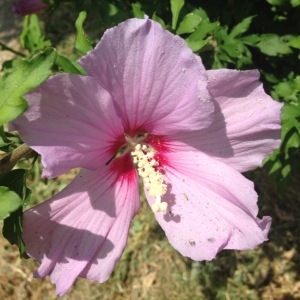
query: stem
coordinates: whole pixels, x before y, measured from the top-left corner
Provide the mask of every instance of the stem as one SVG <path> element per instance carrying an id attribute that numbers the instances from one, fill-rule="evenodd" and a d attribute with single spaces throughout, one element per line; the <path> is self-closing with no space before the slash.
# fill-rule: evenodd
<path id="1" fill-rule="evenodd" d="M 24 54 L 13 49 L 7 46 L 1 42 L 0 41 L 1 50 L 6 50 L 11 52 L 22 57 L 26 57 L 26 55 L 24 55 Z"/>
<path id="2" fill-rule="evenodd" d="M 23 158 L 28 155 L 33 153 L 35 152 L 31 149 L 24 143 L 25 144 L 22 144 L 13 151 L 2 158 L 0 160 L 0 174 L 3 174 L 12 169 L 21 158 Z"/>

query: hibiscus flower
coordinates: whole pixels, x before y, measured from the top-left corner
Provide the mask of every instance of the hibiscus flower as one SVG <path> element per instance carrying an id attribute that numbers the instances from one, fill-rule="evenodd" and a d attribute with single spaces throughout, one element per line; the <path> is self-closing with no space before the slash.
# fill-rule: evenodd
<path id="1" fill-rule="evenodd" d="M 162 29 L 159 24 L 148 19 L 131 19 L 107 31 L 96 48 L 78 61 L 87 71 L 88 76 L 65 74 L 55 75 L 38 88 L 26 95 L 29 104 L 28 111 L 16 121 L 15 125 L 24 141 L 42 156 L 43 177 L 55 177 L 73 168 L 81 168 L 80 172 L 71 184 L 52 198 L 24 212 L 24 238 L 28 254 L 42 263 L 34 275 L 41 278 L 50 275 L 59 295 L 65 295 L 78 276 L 101 282 L 107 280 L 121 256 L 127 241 L 130 224 L 139 209 L 139 177 L 143 179 L 146 197 L 156 218 L 173 247 L 183 255 L 197 261 L 213 259 L 221 249 L 251 249 L 266 240 L 271 221 L 270 217 L 258 218 L 257 196 L 252 183 L 239 173 L 261 166 L 261 160 L 279 145 L 280 131 L 280 104 L 272 100 L 264 91 L 257 71 L 216 70 L 206 71 L 199 57 L 194 55 L 182 39 Z"/>

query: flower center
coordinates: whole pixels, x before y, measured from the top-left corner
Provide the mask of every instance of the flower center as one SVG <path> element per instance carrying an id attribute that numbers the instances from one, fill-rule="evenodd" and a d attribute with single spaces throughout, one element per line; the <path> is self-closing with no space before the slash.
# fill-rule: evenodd
<path id="1" fill-rule="evenodd" d="M 161 201 L 161 197 L 165 194 L 167 190 L 167 186 L 163 179 L 163 176 L 158 169 L 159 164 L 155 157 L 155 150 L 151 147 L 147 145 L 138 143 L 135 146 L 133 151 L 131 151 L 131 155 L 133 159 L 133 162 L 136 166 L 138 173 L 143 179 L 145 187 L 151 196 L 155 198 L 155 202 L 152 206 L 152 210 L 155 212 L 166 212 L 168 204 Z"/>

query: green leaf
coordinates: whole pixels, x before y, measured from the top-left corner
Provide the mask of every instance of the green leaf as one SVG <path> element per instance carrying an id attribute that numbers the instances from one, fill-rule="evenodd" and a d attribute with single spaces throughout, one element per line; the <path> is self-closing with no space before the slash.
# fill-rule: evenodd
<path id="1" fill-rule="evenodd" d="M 22 205 L 26 205 L 28 201 L 31 191 L 27 188 L 26 183 L 26 170 L 22 169 L 16 169 L 4 174 L 0 175 L 0 185 L 8 188 L 18 194 L 18 195 L 22 200 Z"/>
<path id="2" fill-rule="evenodd" d="M 170 0 L 172 16 L 172 29 L 175 30 L 176 28 L 177 23 L 179 15 L 181 10 L 184 5 L 185 1 L 183 0 Z"/>
<path id="3" fill-rule="evenodd" d="M 252 34 L 247 36 L 241 37 L 239 39 L 240 41 L 247 45 L 253 46 L 257 46 L 255 45 L 261 41 L 261 40 L 260 36 L 256 34 Z"/>
<path id="4" fill-rule="evenodd" d="M 62 71 L 67 73 L 83 75 L 87 75 L 86 71 L 84 69 L 80 64 L 75 61 L 71 60 L 71 59 L 66 57 L 62 55 L 57 54 L 55 62 L 61 69 Z"/>
<path id="5" fill-rule="evenodd" d="M 20 37 L 20 40 L 23 47 L 28 50 L 32 53 L 36 53 L 36 52 L 44 49 L 51 46 L 51 44 L 50 40 L 47 40 L 42 31 L 37 15 L 33 14 L 29 15 L 28 15 L 24 18 L 23 25 L 23 30 Z"/>
<path id="6" fill-rule="evenodd" d="M 222 52 L 226 52 L 230 58 L 233 58 L 236 63 L 237 68 L 240 68 L 245 65 L 253 63 L 252 62 L 252 58 L 251 53 L 248 49 L 243 43 L 238 40 L 235 39 L 235 40 L 228 38 L 223 45 L 220 45 L 219 48 Z"/>
<path id="7" fill-rule="evenodd" d="M 215 22 L 211 23 L 208 19 L 206 19 L 201 22 L 193 33 L 185 39 L 185 40 L 191 49 L 195 52 L 200 50 L 207 42 L 205 37 L 220 25 L 219 22 Z"/>
<path id="8" fill-rule="evenodd" d="M 203 19 L 199 16 L 193 13 L 188 13 L 190 14 L 185 15 L 183 19 L 179 25 L 177 30 L 176 33 L 178 35 L 188 33 L 192 33 L 202 20 Z"/>
<path id="9" fill-rule="evenodd" d="M 290 119 L 295 119 L 300 117 L 300 107 L 298 106 L 293 105 L 285 104 L 283 108 L 282 109 L 282 115 L 281 117 L 283 122 L 288 121 L 292 120 Z"/>
<path id="10" fill-rule="evenodd" d="M 275 56 L 279 54 L 288 54 L 292 53 L 292 51 L 288 46 L 287 44 L 282 38 L 275 34 L 262 34 L 261 37 L 261 42 L 258 43 L 257 46 L 261 51 L 263 53 L 270 56 Z"/>
<path id="11" fill-rule="evenodd" d="M 13 245 L 17 245 L 19 249 L 20 255 L 20 256 L 24 258 L 28 258 L 30 257 L 26 254 L 25 245 L 25 244 L 22 237 L 23 228 L 22 221 L 23 212 L 22 208 L 19 208 L 19 209 L 13 212 L 9 217 L 4 220 L 3 231 L 3 236 Z"/>
<path id="12" fill-rule="evenodd" d="M 199 8 L 193 10 L 192 12 L 195 14 L 196 14 L 202 18 L 203 20 L 208 19 L 209 22 L 209 20 L 208 16 L 205 10 L 199 7 Z"/>
<path id="13" fill-rule="evenodd" d="M 252 20 L 255 16 L 251 16 L 242 20 L 242 22 L 238 23 L 231 31 L 229 35 L 229 37 L 234 38 L 241 35 L 246 32 L 249 28 L 250 24 L 251 24 Z"/>
<path id="14" fill-rule="evenodd" d="M 294 131 L 289 138 L 287 142 L 286 148 L 288 149 L 290 148 L 294 148 L 299 149 L 300 144 L 300 140 L 299 133 L 296 131 Z"/>
<path id="15" fill-rule="evenodd" d="M 269 175 L 276 172 L 280 169 L 281 169 L 282 165 L 282 164 L 278 158 L 279 154 L 279 149 L 277 148 L 276 150 L 263 160 L 263 164 L 268 170 Z"/>
<path id="16" fill-rule="evenodd" d="M 165 29 L 166 29 L 166 25 L 162 18 L 161 18 L 155 14 L 157 13 L 155 11 L 152 16 L 152 20 L 156 21 L 157 22 Z"/>
<path id="17" fill-rule="evenodd" d="M 272 5 L 277 6 L 282 5 L 283 4 L 285 0 L 265 0 Z"/>
<path id="18" fill-rule="evenodd" d="M 187 39 L 188 40 L 197 40 L 205 38 L 208 34 L 212 33 L 212 31 L 216 29 L 220 24 L 219 22 L 211 22 L 207 19 L 205 20 L 203 20 L 196 29 Z"/>
<path id="19" fill-rule="evenodd" d="M 145 15 L 145 13 L 141 8 L 141 4 L 139 3 L 132 3 L 132 9 L 134 17 L 141 19 L 143 19 Z"/>
<path id="20" fill-rule="evenodd" d="M 13 72 L 0 83 L 0 125 L 1 125 L 14 119 L 24 112 L 27 107 L 27 103 L 22 96 L 29 91 L 37 87 L 49 77 L 51 73 L 51 68 L 55 60 L 56 54 L 55 50 L 51 48 L 46 50 L 46 51 L 35 56 L 29 61 L 24 60 Z"/>
<path id="21" fill-rule="evenodd" d="M 295 7 L 296 7 L 300 5 L 300 0 L 292 0 L 290 1 L 292 6 Z"/>
<path id="22" fill-rule="evenodd" d="M 4 220 L 3 232 L 3 236 L 12 244 L 16 244 L 19 248 L 20 254 L 23 257 L 28 258 L 28 257 L 25 251 L 25 247 L 24 242 L 22 238 L 22 230 L 23 232 L 22 223 L 22 218 L 23 210 L 21 206 L 20 208 L 10 214 L 11 215 Z M 20 202 L 21 205 L 24 206 L 28 203 L 30 196 L 30 191 L 26 185 L 26 170 L 20 169 L 16 169 L 4 175 L 0 175 L 0 184 L 15 192 L 21 201 Z"/>
<path id="23" fill-rule="evenodd" d="M 286 165 L 282 168 L 281 173 L 283 177 L 284 178 L 288 176 L 290 174 L 291 170 L 291 167 L 288 163 L 288 165 Z"/>
<path id="24" fill-rule="evenodd" d="M 118 7 L 111 3 L 108 3 L 107 15 L 110 17 L 117 15 L 119 11 Z"/>
<path id="25" fill-rule="evenodd" d="M 204 40 L 200 40 L 186 39 L 186 41 L 188 45 L 193 52 L 196 52 L 203 48 L 206 44 L 207 42 Z"/>
<path id="26" fill-rule="evenodd" d="M 9 190 L 9 188 L 4 186 L 0 186 L 0 220 L 2 220 L 9 216 L 10 214 L 11 213 L 16 210 L 21 206 L 21 200 L 17 193 L 14 192 Z"/>
<path id="27" fill-rule="evenodd" d="M 0 149 L 5 147 L 11 144 L 11 141 L 7 138 L 5 133 L 3 129 L 3 126 L 0 126 Z"/>
<path id="28" fill-rule="evenodd" d="M 77 50 L 83 54 L 86 54 L 88 51 L 92 50 L 92 47 L 91 43 L 85 36 L 83 28 L 83 24 L 86 18 L 87 14 L 85 11 L 81 11 L 75 23 L 75 25 L 77 32 L 75 39 L 75 47 Z"/>
<path id="29" fill-rule="evenodd" d="M 300 49 L 300 36 L 296 37 L 291 38 L 289 42 L 288 41 L 288 46 L 295 48 Z"/>

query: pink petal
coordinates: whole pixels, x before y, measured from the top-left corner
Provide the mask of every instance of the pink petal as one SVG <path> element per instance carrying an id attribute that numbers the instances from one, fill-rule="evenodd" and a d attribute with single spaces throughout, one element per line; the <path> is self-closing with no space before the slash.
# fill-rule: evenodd
<path id="1" fill-rule="evenodd" d="M 102 86 L 111 93 L 126 127 L 130 130 L 134 128 L 141 128 L 153 134 L 167 134 L 181 130 L 193 130 L 207 127 L 211 122 L 211 113 L 215 109 L 207 89 L 207 79 L 205 70 L 199 57 L 195 56 L 186 44 L 184 40 L 163 29 L 159 24 L 148 19 L 130 19 L 111 29 L 107 30 L 97 47 L 79 61 L 86 70 L 89 75 L 95 77 Z"/>
<path id="2" fill-rule="evenodd" d="M 165 178 L 168 183 L 168 191 L 162 200 L 168 202 L 168 213 L 159 212 L 155 214 L 157 220 L 165 232 L 172 246 L 182 254 L 195 260 L 212 260 L 221 249 L 233 249 L 242 250 L 251 249 L 266 240 L 271 221 L 271 217 L 265 217 L 261 220 L 257 218 L 257 195 L 254 190 L 253 184 L 234 169 L 201 153 L 190 152 L 190 153 L 179 152 L 166 154 Z M 153 199 L 147 195 L 148 201 L 153 205 Z"/>
<path id="3" fill-rule="evenodd" d="M 13 125 L 19 132 L 25 142 L 36 151 L 42 155 L 42 161 L 44 168 L 43 176 L 54 177 L 59 175 L 73 168 L 79 167 L 92 169 L 96 169 L 100 166 L 104 165 L 115 153 L 111 148 L 117 137 L 122 136 L 124 130 L 120 120 L 115 111 L 110 95 L 102 88 L 97 83 L 92 77 L 88 77 L 76 75 L 58 75 L 51 78 L 39 88 L 25 96 L 29 103 L 29 107 L 25 114 L 16 120 Z"/>
<path id="4" fill-rule="evenodd" d="M 264 92 L 262 84 L 259 80 L 259 72 L 254 70 L 248 71 L 224 70 L 211 70 L 207 72 L 209 80 L 208 89 L 216 101 L 219 107 L 216 109 L 214 121 L 208 128 L 202 131 L 186 133 L 172 137 L 190 145 L 225 163 L 242 172 L 250 170 L 261 165 L 264 158 L 280 145 L 280 112 L 282 104 L 275 101 Z"/>
<path id="5" fill-rule="evenodd" d="M 34 275 L 37 277 L 44 277 L 50 275 L 51 281 L 56 284 L 57 293 L 62 296 L 68 291 L 78 276 L 102 282 L 107 280 L 121 256 L 127 240 L 130 223 L 139 208 L 139 193 L 138 180 L 134 169 L 122 177 L 106 168 L 98 171 L 82 171 L 68 187 L 51 199 L 25 212 L 24 217 L 24 231 L 23 236 L 28 254 L 42 263 Z"/>

